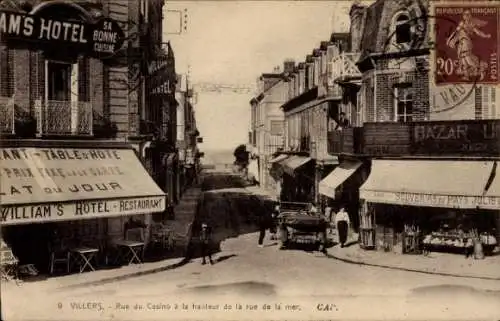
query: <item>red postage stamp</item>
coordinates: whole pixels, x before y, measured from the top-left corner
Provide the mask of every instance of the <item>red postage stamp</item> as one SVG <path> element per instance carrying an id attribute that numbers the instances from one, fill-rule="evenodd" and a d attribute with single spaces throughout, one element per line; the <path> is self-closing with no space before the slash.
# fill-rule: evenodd
<path id="1" fill-rule="evenodd" d="M 435 84 L 498 84 L 498 58 L 500 46 L 500 3 L 496 1 L 495 5 L 475 4 L 471 0 L 470 5 L 464 2 L 435 6 L 435 28 L 434 32 L 436 48 L 435 63 Z"/>

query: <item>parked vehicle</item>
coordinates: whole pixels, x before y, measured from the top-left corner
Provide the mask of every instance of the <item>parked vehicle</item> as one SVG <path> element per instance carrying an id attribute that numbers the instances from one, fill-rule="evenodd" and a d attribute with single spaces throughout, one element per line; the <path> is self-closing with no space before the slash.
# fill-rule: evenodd
<path id="1" fill-rule="evenodd" d="M 292 202 L 279 202 L 278 228 L 279 230 L 280 249 L 284 249 L 288 247 L 293 243 L 306 244 L 314 244 L 317 250 L 324 251 L 327 245 L 326 232 L 328 225 L 328 223 L 320 213 L 311 211 L 312 204 L 308 203 Z"/>

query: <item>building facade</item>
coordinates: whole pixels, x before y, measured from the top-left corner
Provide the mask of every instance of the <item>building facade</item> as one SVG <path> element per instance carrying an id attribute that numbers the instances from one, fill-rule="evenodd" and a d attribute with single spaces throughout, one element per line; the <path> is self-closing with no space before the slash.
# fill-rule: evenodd
<path id="1" fill-rule="evenodd" d="M 433 16 L 446 11 L 446 5 L 438 3 L 433 6 L 421 1 L 377 1 L 369 6 L 353 5 L 350 12 L 352 53 L 359 55 L 356 64 L 361 74 L 355 77 L 338 77 L 337 82 L 342 85 L 344 95 L 355 99 L 360 120 L 345 130 L 329 132 L 330 152 L 342 158 L 357 158 L 367 170 L 355 184 L 350 186 L 351 192 L 359 195 L 360 242 L 363 247 L 385 251 L 420 252 L 423 248 L 459 252 L 474 243 L 482 243 L 485 248 L 491 248 L 491 244 L 487 244 L 498 231 L 499 223 L 496 186 L 498 178 L 494 169 L 499 155 L 496 147 L 488 147 L 490 140 L 498 134 L 497 115 L 496 86 L 475 79 L 456 84 L 448 84 L 437 78 L 440 74 L 439 52 L 430 45 L 439 34 L 428 21 L 411 17 Z M 331 175 L 331 186 L 336 189 L 343 172 L 334 170 Z M 474 178 L 463 180 L 466 173 L 473 173 Z M 459 23 L 461 17 L 447 17 Z M 357 214 L 350 211 L 351 218 Z M 459 57 L 455 63 L 460 66 Z"/>
<path id="2" fill-rule="evenodd" d="M 276 152 L 283 148 L 284 143 L 283 139 L 284 135 L 284 115 L 280 107 L 286 100 L 288 89 L 286 78 L 284 73 L 265 73 L 260 76 L 257 82 L 258 94 L 250 101 L 251 111 L 251 130 L 249 135 L 250 141 L 250 145 L 254 146 L 253 154 L 257 159 L 258 177 L 256 178 L 262 187 L 269 189 L 275 188 L 276 182 L 269 174 L 269 162 L 273 157 Z M 285 71 L 288 67 L 285 63 Z"/>
<path id="3" fill-rule="evenodd" d="M 50 246 L 56 239 L 71 243 L 90 244 L 102 253 L 111 241 L 123 238 L 129 220 L 141 225 L 150 225 L 153 213 L 163 213 L 167 207 L 167 199 L 159 175 L 161 168 L 150 152 L 157 141 L 169 142 L 155 129 L 165 127 L 165 120 L 155 114 L 156 106 L 147 89 L 155 74 L 150 73 L 144 61 L 152 61 L 163 55 L 156 50 L 161 44 L 161 16 L 163 1 L 129 1 L 125 3 L 105 1 L 66 1 L 5 1 L 1 3 L 0 14 L 9 27 L 1 30 L 0 101 L 1 112 L 0 129 L 2 136 L 2 191 L 15 191 L 20 184 L 30 188 L 24 192 L 2 193 L 2 203 L 6 211 L 2 218 L 2 235 L 22 262 L 33 264 L 41 271 L 46 270 Z M 7 174 L 20 168 L 24 169 L 24 176 Z M 146 229 L 143 241 L 148 242 L 150 231 Z M 63 30 L 72 30 L 71 37 Z M 15 24 L 19 20 L 24 21 L 24 25 Z"/>

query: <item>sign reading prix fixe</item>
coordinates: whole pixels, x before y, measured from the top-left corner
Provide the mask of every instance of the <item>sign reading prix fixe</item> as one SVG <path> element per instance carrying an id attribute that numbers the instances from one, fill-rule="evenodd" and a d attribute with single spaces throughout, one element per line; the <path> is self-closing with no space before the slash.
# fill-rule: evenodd
<path id="1" fill-rule="evenodd" d="M 145 170 L 132 149 L 82 149 L 60 148 L 0 148 L 0 197 L 2 201 L 0 212 L 0 223 L 3 225 L 79 219 L 160 212 L 165 210 L 165 195 Z"/>
<path id="2" fill-rule="evenodd" d="M 415 206 L 424 206 L 446 208 L 468 208 L 472 209 L 476 208 L 491 209 L 500 209 L 500 197 L 476 196 L 452 195 L 442 195 L 418 193 L 400 192 L 371 191 L 361 190 L 360 192 L 360 198 L 364 199 L 369 202 L 377 203 L 392 204 Z"/>
<path id="3" fill-rule="evenodd" d="M 125 35 L 115 20 L 107 18 L 103 19 L 94 24 L 90 24 L 82 22 L 67 21 L 60 19 L 45 18 L 41 16 L 23 14 L 14 12 L 0 11 L 0 38 L 7 40 L 15 45 L 27 46 L 31 49 L 39 49 L 43 50 L 55 46 L 65 46 L 79 53 L 101 58 L 111 57 L 123 46 Z"/>

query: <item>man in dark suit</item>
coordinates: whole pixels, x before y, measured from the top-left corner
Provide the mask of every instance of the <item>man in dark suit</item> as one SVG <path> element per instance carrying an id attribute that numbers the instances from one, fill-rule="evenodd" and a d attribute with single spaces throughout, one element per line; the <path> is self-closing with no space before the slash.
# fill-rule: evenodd
<path id="1" fill-rule="evenodd" d="M 209 227 L 207 223 L 202 223 L 200 234 L 201 256 L 202 254 L 202 265 L 206 265 L 206 257 L 208 257 L 209 261 L 209 262 L 212 266 L 213 263 L 211 255 L 212 249 L 212 231 L 211 227 Z"/>

